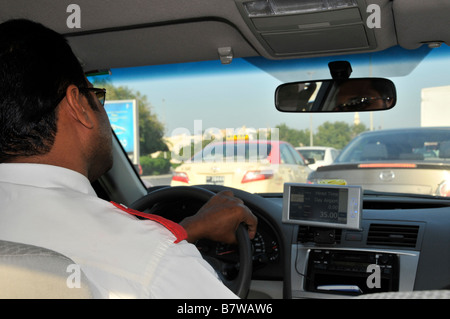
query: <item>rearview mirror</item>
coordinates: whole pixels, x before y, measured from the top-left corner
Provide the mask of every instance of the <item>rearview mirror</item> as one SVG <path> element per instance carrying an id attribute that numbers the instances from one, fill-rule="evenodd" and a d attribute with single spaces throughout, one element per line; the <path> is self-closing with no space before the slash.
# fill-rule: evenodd
<path id="1" fill-rule="evenodd" d="M 378 78 L 354 78 L 356 79 L 310 81 L 289 83 L 283 84 L 278 87 L 275 94 L 275 105 L 278 110 L 284 112 L 352 112 L 386 110 L 392 108 L 396 103 L 396 91 L 394 83 L 388 79 Z"/>

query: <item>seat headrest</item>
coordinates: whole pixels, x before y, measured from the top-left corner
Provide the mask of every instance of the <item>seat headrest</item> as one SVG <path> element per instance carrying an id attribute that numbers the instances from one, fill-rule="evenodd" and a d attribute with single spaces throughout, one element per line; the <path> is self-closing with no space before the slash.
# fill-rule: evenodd
<path id="1" fill-rule="evenodd" d="M 14 242 L 0 240 L 0 298 L 5 299 L 87 299 L 99 297 L 99 293 L 76 263 L 69 258 L 57 252 L 45 248 Z"/>

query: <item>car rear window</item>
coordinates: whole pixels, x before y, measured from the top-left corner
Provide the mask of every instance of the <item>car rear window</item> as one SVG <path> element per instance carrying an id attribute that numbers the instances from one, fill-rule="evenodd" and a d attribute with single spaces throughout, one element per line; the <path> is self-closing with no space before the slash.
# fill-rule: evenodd
<path id="1" fill-rule="evenodd" d="M 312 158 L 317 161 L 322 160 L 324 160 L 325 155 L 325 151 L 323 150 L 301 150 L 300 152 L 303 156 L 305 158 Z"/>
<path id="2" fill-rule="evenodd" d="M 272 148 L 270 143 L 248 143 L 239 142 L 235 143 L 216 143 L 207 145 L 203 150 L 195 155 L 192 160 L 195 162 L 230 162 L 234 161 L 239 162 L 261 161 L 267 158 L 271 152 Z"/>
<path id="3" fill-rule="evenodd" d="M 450 161 L 450 130 L 416 130 L 403 132 L 395 131 L 376 134 L 364 134 L 357 138 L 351 143 L 347 147 L 336 160 L 336 163 L 361 162 L 374 161 L 436 161 L 445 162 Z"/>

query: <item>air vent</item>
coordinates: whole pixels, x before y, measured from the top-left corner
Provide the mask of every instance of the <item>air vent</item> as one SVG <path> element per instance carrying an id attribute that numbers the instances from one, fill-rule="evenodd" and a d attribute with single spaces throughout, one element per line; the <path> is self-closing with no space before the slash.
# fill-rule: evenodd
<path id="1" fill-rule="evenodd" d="M 415 248 L 418 236 L 419 226 L 411 225 L 383 224 L 371 224 L 369 230 L 367 241 L 367 245 L 374 245 L 391 246 L 404 247 Z"/>
<path id="2" fill-rule="evenodd" d="M 314 234 L 313 230 L 310 229 L 312 228 L 305 226 L 299 226 L 297 238 L 297 241 L 301 243 L 313 242 L 314 240 Z"/>

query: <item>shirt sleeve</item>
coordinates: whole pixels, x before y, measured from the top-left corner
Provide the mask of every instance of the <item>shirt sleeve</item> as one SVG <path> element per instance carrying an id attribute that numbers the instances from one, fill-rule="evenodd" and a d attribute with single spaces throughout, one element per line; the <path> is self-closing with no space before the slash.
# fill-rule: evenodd
<path id="1" fill-rule="evenodd" d="M 184 241 L 177 244 L 173 244 L 171 248 L 167 250 L 156 270 L 150 289 L 150 298 L 175 299 L 234 299 L 238 298 L 233 292 L 226 287 L 218 277 L 214 270 L 202 257 L 195 246 Z"/>

